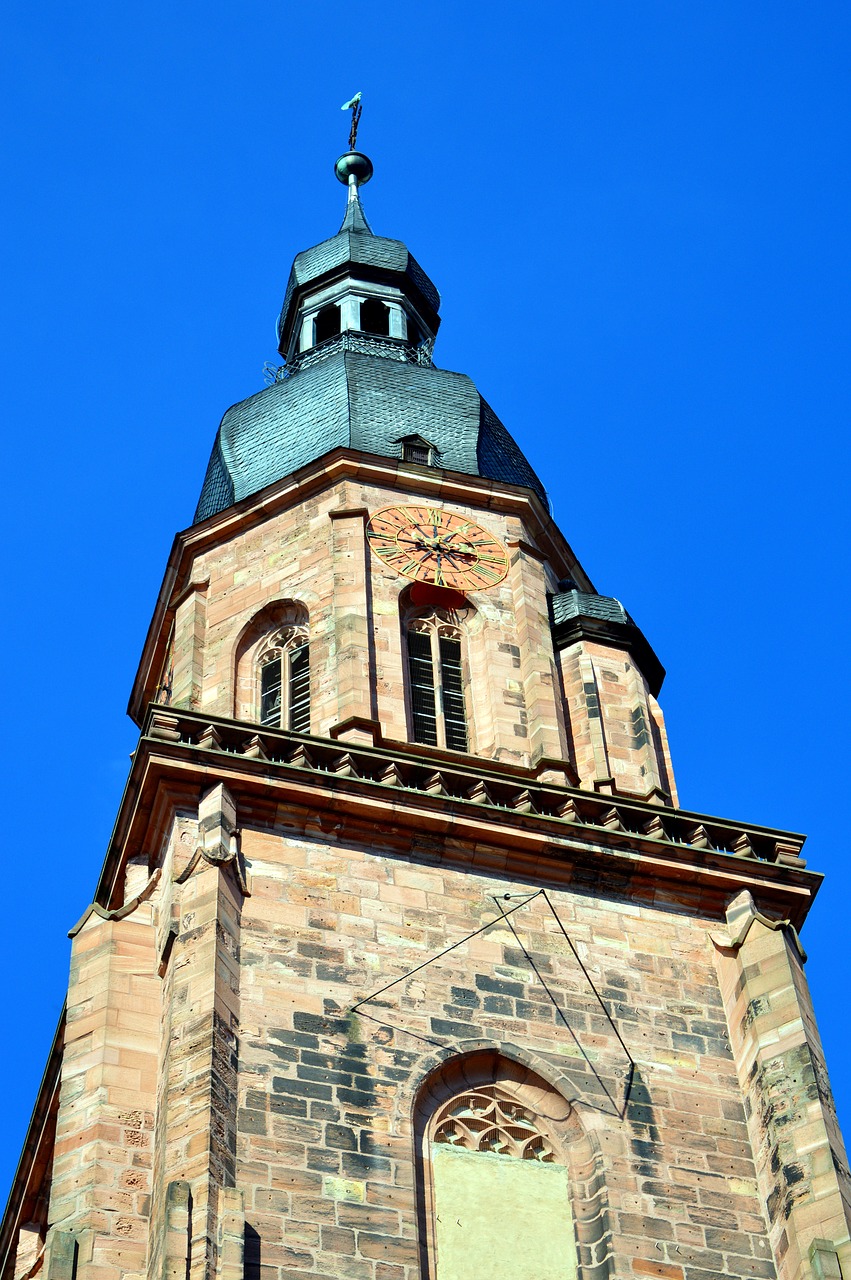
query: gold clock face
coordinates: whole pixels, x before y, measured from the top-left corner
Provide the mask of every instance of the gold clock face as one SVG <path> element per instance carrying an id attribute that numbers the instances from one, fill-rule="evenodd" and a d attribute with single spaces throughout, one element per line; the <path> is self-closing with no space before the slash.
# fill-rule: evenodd
<path id="1" fill-rule="evenodd" d="M 509 567 L 508 554 L 502 543 L 479 525 L 465 517 L 439 508 L 418 505 L 386 507 L 374 513 L 367 524 L 367 536 L 372 552 L 397 572 L 413 581 L 456 590 L 482 590 L 496 585 L 504 579 Z"/>

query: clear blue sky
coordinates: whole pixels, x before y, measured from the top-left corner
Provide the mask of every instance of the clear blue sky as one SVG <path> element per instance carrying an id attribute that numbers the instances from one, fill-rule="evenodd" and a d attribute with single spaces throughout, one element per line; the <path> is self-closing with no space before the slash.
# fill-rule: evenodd
<path id="1" fill-rule="evenodd" d="M 11 0 L 0 65 L 7 115 L 0 134 L 8 190 L 3 213 L 4 517 L 3 734 L 6 1018 L 0 1184 L 8 1186 L 66 985 L 70 927 L 90 902 L 136 737 L 123 711 L 173 533 L 190 523 L 216 426 L 226 407 L 263 386 L 262 363 L 275 356 L 273 324 L 294 252 L 336 231 L 345 199 L 331 169 L 347 138 L 340 103 L 360 88 L 366 99 L 360 140 L 377 167 L 364 201 L 376 231 L 404 239 L 443 291 L 437 363 L 469 373 L 528 453 L 550 490 L 557 519 L 601 591 L 619 597 L 644 629 L 670 673 L 662 694 L 684 806 L 808 833 L 809 864 L 829 876 L 803 936 L 840 1114 L 851 1123 L 851 1064 L 847 1012 L 848 575 L 847 556 L 850 8 L 842 3 L 594 0 L 531 4 L 453 3 L 150 3 L 139 6 Z"/>

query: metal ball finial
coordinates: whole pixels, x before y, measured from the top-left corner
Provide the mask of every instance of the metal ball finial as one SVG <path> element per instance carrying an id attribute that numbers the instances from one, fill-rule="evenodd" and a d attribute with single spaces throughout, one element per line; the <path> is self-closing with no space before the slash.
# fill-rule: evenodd
<path id="1" fill-rule="evenodd" d="M 352 118 L 347 152 L 335 162 L 335 173 L 339 181 L 350 188 L 357 188 L 369 181 L 373 174 L 373 165 L 367 156 L 357 150 L 357 133 L 362 111 L 362 93 L 358 92 L 342 106 L 342 110 L 352 110 Z"/>
<path id="2" fill-rule="evenodd" d="M 368 182 L 373 175 L 373 165 L 371 161 L 365 154 L 355 151 L 350 151 L 339 157 L 334 166 L 336 178 L 345 186 L 354 185 L 358 188 Z"/>

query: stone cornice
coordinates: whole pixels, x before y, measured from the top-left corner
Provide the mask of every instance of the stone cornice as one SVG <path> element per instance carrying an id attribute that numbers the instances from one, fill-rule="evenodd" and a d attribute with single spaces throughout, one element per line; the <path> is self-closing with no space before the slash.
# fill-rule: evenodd
<path id="1" fill-rule="evenodd" d="M 568 575 L 581 580 L 584 589 L 594 590 L 571 548 L 533 490 L 464 473 L 419 467 L 350 449 L 338 448 L 294 473 L 175 536 L 128 705 L 128 713 L 138 726 L 153 690 L 150 686 L 163 662 L 174 608 L 197 585 L 192 582 L 192 570 L 196 557 L 315 494 L 347 479 L 431 497 L 435 501 L 469 505 L 526 518 L 539 545 L 528 549 L 551 564 L 557 577 Z"/>
<path id="2" fill-rule="evenodd" d="M 469 756 L 444 753 L 442 760 L 402 743 L 370 746 L 261 729 L 253 725 L 152 706 L 148 713 L 97 896 L 103 907 L 117 906 L 124 858 L 155 848 L 174 808 L 197 806 L 199 793 L 214 781 L 224 781 L 236 799 L 240 824 L 267 827 L 285 822 L 318 835 L 364 842 L 385 855 L 442 860 L 490 874 L 550 885 L 606 891 L 651 906 L 694 911 L 721 921 L 729 898 L 747 888 L 763 908 L 801 926 L 822 879 L 800 859 L 803 836 L 543 781 L 536 773 Z"/>

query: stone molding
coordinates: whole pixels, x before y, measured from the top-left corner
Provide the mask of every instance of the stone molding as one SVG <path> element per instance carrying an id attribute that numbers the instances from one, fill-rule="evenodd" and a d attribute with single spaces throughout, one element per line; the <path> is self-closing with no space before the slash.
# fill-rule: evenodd
<path id="1" fill-rule="evenodd" d="M 801 943 L 797 930 L 789 919 L 779 919 L 767 917 L 758 910 L 749 891 L 744 890 L 729 902 L 726 914 L 729 928 L 729 933 L 715 932 L 710 933 L 710 938 L 717 947 L 737 952 L 744 943 L 754 923 L 758 922 L 773 931 L 779 930 L 786 931 L 803 964 L 807 959 L 807 954 Z"/>
<path id="2" fill-rule="evenodd" d="M 73 938 L 77 935 L 92 916 L 96 916 L 104 920 L 111 921 L 121 920 L 132 914 L 139 905 L 147 901 L 153 893 L 157 886 L 161 877 L 161 868 L 156 867 L 141 892 L 118 908 L 110 909 L 102 906 L 96 902 L 90 904 L 77 922 L 68 932 L 68 937 Z"/>

